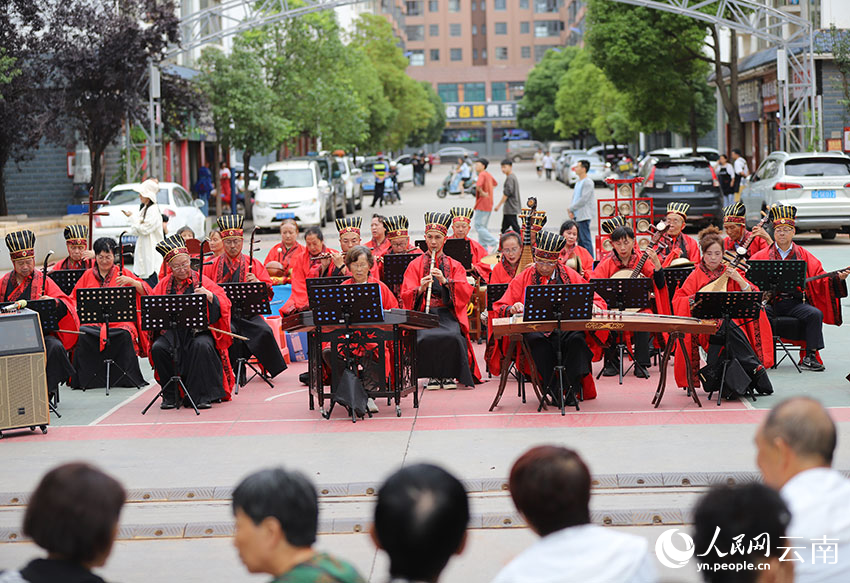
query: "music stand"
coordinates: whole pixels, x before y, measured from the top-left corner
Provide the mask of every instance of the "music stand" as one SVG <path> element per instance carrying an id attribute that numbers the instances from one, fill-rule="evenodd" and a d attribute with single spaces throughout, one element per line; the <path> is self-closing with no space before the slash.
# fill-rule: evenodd
<path id="1" fill-rule="evenodd" d="M 562 350 L 563 332 L 561 325 L 562 320 L 591 319 L 594 293 L 592 284 L 557 284 L 528 286 L 525 291 L 523 321 L 546 321 L 557 320 L 557 326 L 552 333 L 557 335 L 556 364 L 545 386 L 547 388 L 557 374 L 559 382 L 558 398 L 562 416 L 565 415 L 565 403 L 571 395 L 575 401 L 575 409 L 579 410 L 579 395 L 575 395 L 574 388 L 570 384 L 568 395 L 564 396 L 564 366 Z"/>
<path id="2" fill-rule="evenodd" d="M 732 359 L 728 349 L 728 338 L 733 319 L 752 320 L 758 319 L 760 315 L 762 292 L 699 292 L 695 294 L 692 310 L 692 316 L 707 319 L 723 319 L 722 331 L 724 351 L 721 379 L 718 388 L 717 407 L 721 404 L 727 369 Z M 752 387 L 748 385 L 748 390 L 744 394 L 750 396 L 754 402 L 757 401 Z M 709 401 L 713 391 L 709 391 Z"/>
<path id="3" fill-rule="evenodd" d="M 600 295 L 606 302 L 609 308 L 621 311 L 634 309 L 639 310 L 652 307 L 651 293 L 652 289 L 652 281 L 648 278 L 626 278 L 622 279 L 612 278 L 610 279 L 595 279 L 591 281 L 596 293 Z M 625 343 L 623 334 L 614 332 L 617 342 L 616 347 L 619 357 L 619 384 L 622 385 L 624 377 L 634 366 L 641 370 L 648 376 L 648 372 L 636 359 L 630 348 Z M 632 363 L 627 369 L 623 370 L 625 353 L 632 359 Z M 596 378 L 600 377 L 603 371 L 601 369 Z"/>
<path id="4" fill-rule="evenodd" d="M 339 285 L 344 281 L 350 279 L 350 276 L 328 276 L 326 277 L 320 277 L 306 278 L 305 281 L 307 291 L 309 299 L 312 288 L 319 287 L 334 286 Z"/>
<path id="5" fill-rule="evenodd" d="M 463 265 L 464 269 L 468 271 L 472 269 L 472 254 L 470 241 L 466 239 L 446 238 L 442 250 L 444 254 L 458 261 Z M 428 249 L 426 241 L 422 240 L 418 240 L 414 243 L 426 254 L 428 254 Z"/>
<path id="6" fill-rule="evenodd" d="M 392 289 L 397 289 L 402 285 L 405 271 L 410 263 L 421 255 L 412 253 L 404 253 L 402 254 L 387 254 L 383 256 L 383 260 L 384 266 L 382 272 L 383 280 L 386 285 Z"/>
<path id="7" fill-rule="evenodd" d="M 690 275 L 693 271 L 695 267 L 678 267 L 676 268 L 667 268 L 663 269 L 664 277 L 668 293 L 670 304 L 671 313 L 673 313 L 672 301 L 676 290 L 682 286 L 684 282 Z"/>
<path id="8" fill-rule="evenodd" d="M 247 319 L 256 315 L 271 314 L 271 310 L 268 295 L 268 286 L 263 282 L 231 282 L 219 284 L 225 292 L 231 303 L 231 316 L 238 318 Z M 237 360 L 237 368 L 234 394 L 238 394 L 241 379 L 245 376 L 244 367 L 249 367 L 253 372 L 251 379 L 246 379 L 245 384 L 257 375 L 273 389 L 273 384 L 267 377 L 245 358 L 241 356 Z M 236 339 L 241 343 L 245 341 Z"/>
<path id="9" fill-rule="evenodd" d="M 176 390 L 181 388 L 198 416 L 200 413 L 191 395 L 186 388 L 179 372 L 179 364 L 183 346 L 180 329 L 208 328 L 207 305 L 206 295 L 200 294 L 176 294 L 174 295 L 152 295 L 141 296 L 141 315 L 142 329 L 150 331 L 174 330 L 175 341 L 173 346 L 172 357 L 176 374 L 169 379 L 143 411 L 143 416 L 163 393 L 166 388 L 173 383 Z M 177 409 L 181 405 L 178 390 Z"/>
<path id="10" fill-rule="evenodd" d="M 106 337 L 105 346 L 109 345 L 109 324 L 116 322 L 136 322 L 136 290 L 132 287 L 106 287 L 104 288 L 88 288 L 78 289 L 76 293 L 77 310 L 81 325 L 91 324 L 95 325 L 102 324 L 106 326 Z M 106 371 L 106 396 L 110 395 L 110 378 L 112 365 L 117 367 L 122 374 L 116 383 L 128 375 L 126 371 L 112 359 L 105 359 Z M 134 384 L 138 390 L 141 386 Z"/>
<path id="11" fill-rule="evenodd" d="M 763 292 L 770 292 L 775 295 L 783 293 L 798 293 L 805 288 L 806 266 L 806 261 L 758 260 L 748 262 L 749 268 L 747 272 L 747 278 Z"/>
<path id="12" fill-rule="evenodd" d="M 488 284 L 487 289 L 487 310 L 492 312 L 493 305 L 501 299 L 506 292 L 509 285 L 507 282 L 502 284 Z"/>
<path id="13" fill-rule="evenodd" d="M 55 270 L 48 273 L 48 275 L 66 295 L 71 295 L 75 286 L 86 270 L 82 269 L 83 270 Z"/>

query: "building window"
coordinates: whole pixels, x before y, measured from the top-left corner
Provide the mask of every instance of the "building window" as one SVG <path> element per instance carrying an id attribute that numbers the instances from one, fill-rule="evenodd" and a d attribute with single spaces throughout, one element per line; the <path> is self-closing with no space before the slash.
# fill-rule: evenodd
<path id="1" fill-rule="evenodd" d="M 448 0 L 448 8 L 449 12 L 456 13 L 460 12 L 460 0 Z"/>
<path id="2" fill-rule="evenodd" d="M 563 0 L 534 0 L 534 13 L 557 13 L 560 9 L 563 4 Z"/>
<path id="3" fill-rule="evenodd" d="M 481 60 L 486 61 L 487 59 L 487 53 L 486 49 L 481 49 Z"/>
<path id="4" fill-rule="evenodd" d="M 494 6 L 495 10 L 503 11 L 506 10 L 506 0 L 494 0 Z"/>
<path id="5" fill-rule="evenodd" d="M 486 35 L 486 26 L 485 24 L 481 24 L 480 27 L 480 34 L 483 35 L 481 36 Z"/>
<path id="6" fill-rule="evenodd" d="M 494 35 L 507 35 L 507 22 L 496 22 L 494 25 Z"/>
<path id="7" fill-rule="evenodd" d="M 443 102 L 458 102 L 458 85 L 455 83 L 439 83 L 437 86 L 437 93 Z"/>
<path id="8" fill-rule="evenodd" d="M 429 8 L 429 12 L 438 12 L 439 10 L 439 1 L 437 0 L 429 0 L 428 4 Z"/>
<path id="9" fill-rule="evenodd" d="M 464 102 L 485 101 L 486 99 L 485 87 L 486 87 L 485 83 L 465 83 L 464 85 L 463 98 Z"/>
<path id="10" fill-rule="evenodd" d="M 405 30 L 406 36 L 408 41 L 421 41 L 425 39 L 424 30 L 424 25 L 409 25 L 405 26 Z"/>
<path id="11" fill-rule="evenodd" d="M 459 23 L 451 23 L 449 26 L 449 36 L 454 37 L 461 37 L 462 33 L 461 24 Z"/>
<path id="12" fill-rule="evenodd" d="M 522 21 L 521 23 L 520 21 L 520 33 L 523 34 L 529 34 L 530 32 L 530 22 L 526 21 Z"/>
<path id="13" fill-rule="evenodd" d="M 549 49 L 559 48 L 559 45 L 535 45 L 534 48 L 534 56 L 535 62 L 539 62 L 545 54 Z"/>
<path id="14" fill-rule="evenodd" d="M 453 61 L 462 61 L 462 49 L 460 48 L 451 48 L 450 51 L 450 60 Z"/>
<path id="15" fill-rule="evenodd" d="M 419 16 L 423 14 L 423 0 L 408 0 L 405 2 L 406 10 L 406 15 L 411 16 Z"/>
<path id="16" fill-rule="evenodd" d="M 486 11 L 486 0 L 481 0 L 480 7 L 481 11 Z"/>
<path id="17" fill-rule="evenodd" d="M 521 49 L 521 58 L 526 59 L 531 58 L 531 47 L 529 46 L 522 46 Z"/>
<path id="18" fill-rule="evenodd" d="M 496 60 L 508 60 L 508 47 L 496 47 L 495 56 Z"/>
<path id="19" fill-rule="evenodd" d="M 430 24 L 429 27 L 429 36 L 434 37 L 439 36 L 439 25 L 437 24 Z"/>
<path id="20" fill-rule="evenodd" d="M 534 36 L 540 38 L 556 36 L 560 36 L 560 32 L 564 30 L 564 25 L 563 21 L 555 20 L 547 20 L 543 21 L 534 21 Z"/>
<path id="21" fill-rule="evenodd" d="M 471 32 L 473 36 L 477 35 L 478 33 L 477 25 L 473 24 L 471 27 Z"/>
<path id="22" fill-rule="evenodd" d="M 520 9 L 524 9 L 525 10 L 529 8 L 529 0 L 520 0 L 519 3 L 519 5 Z"/>
<path id="23" fill-rule="evenodd" d="M 439 61 L 440 56 L 439 55 L 439 49 L 430 49 L 430 60 L 433 61 Z"/>
<path id="24" fill-rule="evenodd" d="M 409 62 L 411 66 L 425 66 L 425 57 L 424 50 L 411 50 L 409 54 Z"/>
<path id="25" fill-rule="evenodd" d="M 507 84 L 504 82 L 493 82 L 491 85 L 491 97 L 492 101 L 506 101 L 507 93 Z"/>
<path id="26" fill-rule="evenodd" d="M 520 81 L 516 82 L 508 82 L 508 101 L 518 101 L 523 98 L 524 92 L 524 81 Z"/>
<path id="27" fill-rule="evenodd" d="M 478 49 L 474 48 L 472 50 L 472 57 L 473 61 L 477 61 L 478 59 Z"/>

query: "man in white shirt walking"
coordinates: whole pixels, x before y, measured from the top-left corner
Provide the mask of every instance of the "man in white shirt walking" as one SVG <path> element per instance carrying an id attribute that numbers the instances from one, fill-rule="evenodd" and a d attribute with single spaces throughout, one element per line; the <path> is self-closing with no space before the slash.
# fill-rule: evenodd
<path id="1" fill-rule="evenodd" d="M 538 148 L 533 157 L 534 162 L 536 169 L 538 179 L 541 179 L 542 177 L 543 162 L 544 154 L 542 149 Z"/>
<path id="2" fill-rule="evenodd" d="M 590 223 L 594 213 L 595 203 L 594 181 L 586 176 L 590 166 L 589 160 L 581 160 L 573 167 L 579 179 L 574 186 L 573 197 L 568 210 L 570 219 L 575 220 L 578 228 L 578 244 L 586 249 L 593 258 L 594 254 L 590 229 Z"/>
<path id="3" fill-rule="evenodd" d="M 815 400 L 807 397 L 793 397 L 775 406 L 758 430 L 755 439 L 758 450 L 757 463 L 766 484 L 778 490 L 791 512 L 791 520 L 783 547 L 803 547 L 789 552 L 793 560 L 795 551 L 801 560 L 795 560 L 795 582 L 800 583 L 845 583 L 850 581 L 850 480 L 830 467 L 837 441 L 836 426 L 823 406 Z"/>
<path id="4" fill-rule="evenodd" d="M 732 188 L 733 196 L 739 199 L 738 194 L 742 188 L 746 178 L 748 178 L 750 174 L 747 160 L 744 158 L 740 149 L 736 148 L 732 150 L 731 156 L 734 170 L 734 178 Z"/>
<path id="5" fill-rule="evenodd" d="M 547 181 L 551 181 L 552 176 L 552 172 L 554 168 L 554 159 L 550 152 L 546 152 L 544 156 L 542 161 Z"/>

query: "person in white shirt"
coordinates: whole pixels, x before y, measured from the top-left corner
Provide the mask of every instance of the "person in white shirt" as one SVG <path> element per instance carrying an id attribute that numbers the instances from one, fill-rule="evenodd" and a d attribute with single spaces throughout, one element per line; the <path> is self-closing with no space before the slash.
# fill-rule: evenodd
<path id="1" fill-rule="evenodd" d="M 509 491 L 516 507 L 530 527 L 541 539 L 517 556 L 498 573 L 492 583 L 640 583 L 657 581 L 654 563 L 648 552 L 648 545 L 645 539 L 609 528 L 591 525 L 589 507 L 591 480 L 590 471 L 576 452 L 562 447 L 548 445 L 531 448 L 513 464 L 509 479 Z"/>
<path id="2" fill-rule="evenodd" d="M 724 197 L 724 206 L 729 206 L 735 202 L 735 193 L 733 187 L 735 172 L 733 165 L 729 163 L 728 159 L 725 154 L 720 154 L 719 158 L 715 166 L 715 171 L 720 187 L 722 193 Z"/>
<path id="3" fill-rule="evenodd" d="M 552 172 L 554 168 L 554 160 L 550 152 L 546 152 L 542 160 L 544 171 L 545 169 L 546 180 L 550 181 L 552 177 Z"/>
<path id="4" fill-rule="evenodd" d="M 732 150 L 731 156 L 734 170 L 734 176 L 732 190 L 734 197 L 739 192 L 745 182 L 745 179 L 749 177 L 750 173 L 746 158 L 744 158 L 741 150 L 737 148 Z"/>
<path id="5" fill-rule="evenodd" d="M 156 250 L 156 245 L 164 239 L 163 224 L 163 216 L 157 204 L 157 197 L 159 190 L 158 179 L 150 178 L 141 183 L 138 187 L 134 187 L 139 194 L 141 204 L 138 212 L 133 212 L 126 210 L 122 211 L 130 220 L 130 232 L 138 237 L 135 245 L 133 272 L 152 286 L 156 285 L 163 258 Z"/>
<path id="6" fill-rule="evenodd" d="M 535 153 L 533 157 L 534 162 L 536 169 L 538 179 L 542 179 L 542 174 L 544 154 L 542 149 L 538 149 Z"/>
<path id="7" fill-rule="evenodd" d="M 836 426 L 823 406 L 816 400 L 806 397 L 795 397 L 784 401 L 773 408 L 756 433 L 757 463 L 766 484 L 778 490 L 792 514 L 787 537 L 784 547 L 802 547 L 789 553 L 789 557 L 795 560 L 795 582 L 800 583 L 847 583 L 850 579 L 850 480 L 830 467 L 837 441 Z"/>

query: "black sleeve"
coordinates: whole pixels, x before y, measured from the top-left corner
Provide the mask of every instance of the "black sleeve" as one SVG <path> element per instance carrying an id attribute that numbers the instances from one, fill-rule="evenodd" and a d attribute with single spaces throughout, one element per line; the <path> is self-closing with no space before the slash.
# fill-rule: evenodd
<path id="1" fill-rule="evenodd" d="M 664 269 L 658 269 L 653 274 L 653 280 L 655 285 L 658 289 L 662 289 L 666 287 L 666 279 L 664 275 Z"/>
<path id="2" fill-rule="evenodd" d="M 218 297 L 214 295 L 212 302 L 208 303 L 208 320 L 210 325 L 214 325 L 221 317 L 221 306 Z"/>

